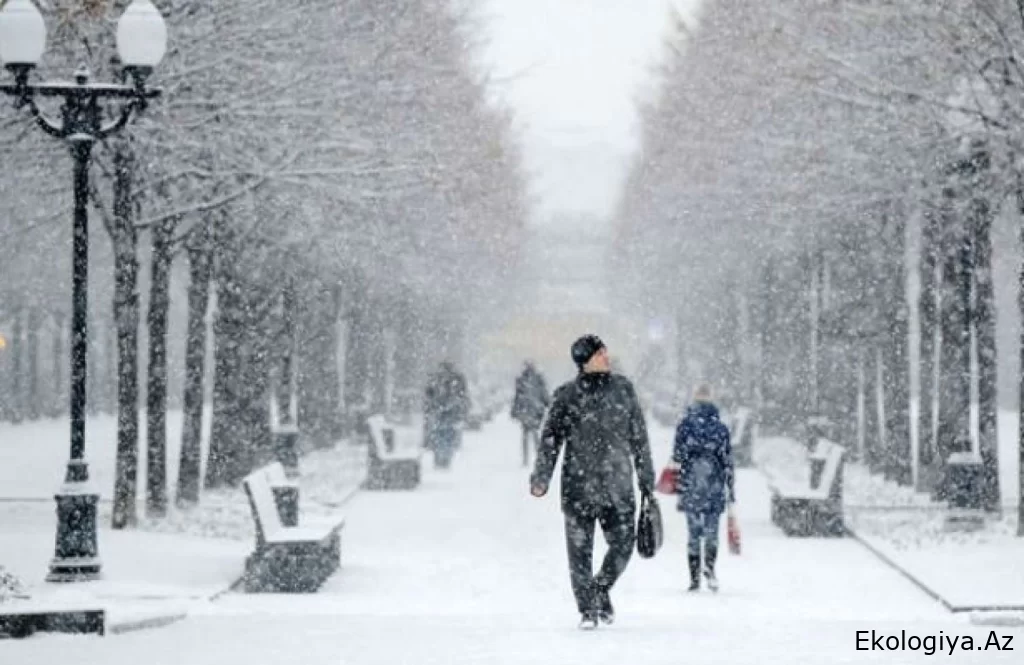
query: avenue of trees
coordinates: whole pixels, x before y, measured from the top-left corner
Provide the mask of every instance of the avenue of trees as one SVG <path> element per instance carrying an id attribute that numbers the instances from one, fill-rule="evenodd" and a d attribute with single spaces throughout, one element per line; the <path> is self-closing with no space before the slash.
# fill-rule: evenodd
<path id="1" fill-rule="evenodd" d="M 826 418 L 832 433 L 874 471 L 898 483 L 943 495 L 941 478 L 950 453 L 978 448 L 984 469 L 981 497 L 989 510 L 1000 510 L 999 460 L 996 307 L 993 261 L 993 222 L 1008 214 L 1019 228 L 1024 192 L 1022 161 L 1024 100 L 1024 4 L 1015 0 L 941 0 L 927 3 L 718 0 L 706 4 L 698 28 L 677 20 L 659 98 L 645 108 L 645 137 L 617 214 L 621 251 L 614 259 L 615 278 L 624 285 L 622 305 L 646 316 L 675 321 L 678 356 L 698 360 L 699 370 L 741 400 L 759 405 L 761 427 L 796 433 L 811 417 Z M 682 366 L 677 381 L 687 386 L 691 366 Z M 998 312 L 1002 320 L 1021 317 L 1020 309 Z M 1001 353 L 1019 356 L 1023 344 Z"/>
<path id="2" fill-rule="evenodd" d="M 88 445 L 117 445 L 114 527 L 132 526 L 142 496 L 148 517 L 161 517 L 172 497 L 183 507 L 199 501 L 200 489 L 234 485 L 271 452 L 272 402 L 284 421 L 295 411 L 305 446 L 330 446 L 350 430 L 355 409 L 386 410 L 421 385 L 426 371 L 445 356 L 459 359 L 465 327 L 494 310 L 493 293 L 517 260 L 525 208 L 525 187 L 506 111 L 485 102 L 486 79 L 474 68 L 473 16 L 443 0 L 217 0 L 157 0 L 169 26 L 169 51 L 153 80 L 165 95 L 121 135 L 96 147 L 91 174 L 90 409 L 117 414 L 119 440 Z M 35 129 L 28 115 L 6 104 L 0 117 L 0 335 L 0 422 L 66 415 L 70 295 L 71 165 L 66 148 Z M 42 6 L 49 31 L 48 50 L 37 76 L 65 80 L 83 62 L 98 81 L 115 79 L 114 20 L 128 2 L 99 0 L 53 0 Z M 168 408 L 184 411 L 179 478 L 167 478 Z M 204 416 L 212 421 L 209 455 L 200 454 Z"/>

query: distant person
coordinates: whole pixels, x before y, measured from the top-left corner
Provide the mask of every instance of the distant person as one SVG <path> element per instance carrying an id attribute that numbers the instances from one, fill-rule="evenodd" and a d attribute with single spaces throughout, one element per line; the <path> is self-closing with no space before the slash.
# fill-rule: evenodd
<path id="1" fill-rule="evenodd" d="M 708 384 L 700 384 L 694 394 L 694 403 L 689 407 L 676 429 L 672 460 L 679 470 L 678 509 L 686 514 L 688 533 L 688 563 L 690 578 L 689 591 L 699 591 L 701 571 L 707 580 L 708 588 L 717 592 L 718 586 L 715 568 L 718 551 L 719 522 L 727 501 L 731 504 L 735 502 L 734 471 L 729 430 L 720 419 L 718 408 L 712 402 L 712 390 Z"/>
<path id="2" fill-rule="evenodd" d="M 526 361 L 522 372 L 515 381 L 515 393 L 512 406 L 511 417 L 520 423 L 522 430 L 522 441 L 523 467 L 529 466 L 531 448 L 536 449 L 539 443 L 539 431 L 546 410 L 551 401 L 544 377 L 536 368 L 531 361 Z"/>
<path id="3" fill-rule="evenodd" d="M 445 361 L 428 380 L 424 397 L 425 446 L 434 452 L 435 467 L 445 469 L 449 467 L 460 440 L 462 426 L 468 415 L 470 407 L 467 382 L 464 376 L 458 372 L 450 361 Z"/>
<path id="4" fill-rule="evenodd" d="M 655 478 L 645 421 L 633 385 L 624 377 L 611 373 L 608 352 L 600 338 L 589 334 L 576 340 L 571 347 L 571 356 L 578 369 L 578 377 L 558 388 L 543 428 L 534 471 L 531 477 L 531 493 L 537 497 L 545 496 L 561 449 L 565 449 L 561 479 L 561 504 L 564 520 L 572 588 L 581 617 L 580 628 L 590 630 L 598 626 L 599 621 L 610 624 L 616 618 L 609 593 L 627 567 L 635 544 L 636 502 L 633 487 L 634 467 L 641 492 L 648 497 L 653 494 Z M 597 575 L 592 572 L 595 523 L 600 523 L 609 550 Z"/>

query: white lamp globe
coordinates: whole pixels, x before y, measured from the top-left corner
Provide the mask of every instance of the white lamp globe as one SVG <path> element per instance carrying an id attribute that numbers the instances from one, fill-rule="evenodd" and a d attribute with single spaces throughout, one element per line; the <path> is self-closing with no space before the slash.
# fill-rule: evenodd
<path id="1" fill-rule="evenodd" d="M 31 66 L 37 65 L 46 47 L 46 28 L 42 15 L 31 0 L 8 0 L 0 12 L 0 62 L 8 66 L 18 65 Z"/>
<path id="2" fill-rule="evenodd" d="M 133 0 L 120 19 L 117 28 L 117 46 L 123 66 L 151 69 L 157 66 L 165 55 L 167 44 L 167 28 L 163 17 L 150 0 Z"/>

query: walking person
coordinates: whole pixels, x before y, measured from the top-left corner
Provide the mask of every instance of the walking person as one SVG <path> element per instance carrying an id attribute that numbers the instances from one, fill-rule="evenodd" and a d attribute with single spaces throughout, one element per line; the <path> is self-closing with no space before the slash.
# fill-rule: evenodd
<path id="1" fill-rule="evenodd" d="M 425 390 L 424 407 L 425 443 L 434 452 L 435 468 L 448 469 L 460 441 L 462 425 L 466 418 L 470 409 L 467 383 L 463 375 L 457 371 L 451 362 L 445 361 L 429 379 Z"/>
<path id="2" fill-rule="evenodd" d="M 615 616 L 609 593 L 627 567 L 635 544 L 636 502 L 633 487 L 634 468 L 640 490 L 646 498 L 653 495 L 655 475 L 644 417 L 633 385 L 625 377 L 611 373 L 608 351 L 598 336 L 588 335 L 577 340 L 571 347 L 571 356 L 578 369 L 578 377 L 558 388 L 543 428 L 535 468 L 531 477 L 531 493 L 538 498 L 546 494 L 560 451 L 565 450 L 561 478 L 561 507 L 563 514 L 572 589 L 581 618 L 580 627 L 587 630 L 597 628 L 599 621 L 611 624 Z M 595 525 L 600 524 L 609 550 L 597 574 L 592 571 Z"/>
<path id="3" fill-rule="evenodd" d="M 531 361 L 526 361 L 523 371 L 517 378 L 515 384 L 515 393 L 511 413 L 512 418 L 520 422 L 522 430 L 522 441 L 523 467 L 529 466 L 531 448 L 535 450 L 539 443 L 539 431 L 546 410 L 551 401 L 544 378 Z"/>
<path id="4" fill-rule="evenodd" d="M 694 400 L 676 429 L 672 460 L 679 470 L 678 509 L 686 513 L 688 532 L 688 563 L 690 578 L 689 592 L 699 590 L 701 573 L 705 577 L 709 590 L 718 591 L 718 583 L 715 567 L 718 551 L 720 518 L 728 503 L 735 503 L 734 472 L 729 429 L 721 421 L 718 408 L 712 403 L 712 392 L 709 385 L 701 384 L 694 393 Z"/>

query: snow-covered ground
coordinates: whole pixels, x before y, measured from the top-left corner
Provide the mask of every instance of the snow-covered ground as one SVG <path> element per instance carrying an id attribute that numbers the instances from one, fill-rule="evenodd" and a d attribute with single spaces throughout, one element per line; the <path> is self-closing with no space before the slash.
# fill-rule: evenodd
<path id="1" fill-rule="evenodd" d="M 338 664 L 584 663 L 594 665 L 640 662 L 649 664 L 706 663 L 917 663 L 924 652 L 858 652 L 857 630 L 912 636 L 971 635 L 980 647 L 991 630 L 950 614 L 853 540 L 787 539 L 769 524 L 766 482 L 756 470 L 741 471 L 738 492 L 744 551 L 741 556 L 721 556 L 721 593 L 685 593 L 685 522 L 667 500 L 662 505 L 668 532 L 664 548 L 654 560 L 635 559 L 613 596 L 620 617 L 616 625 L 590 633 L 579 633 L 566 570 L 566 557 L 557 498 L 533 499 L 527 494 L 527 471 L 520 466 L 518 432 L 513 424 L 504 419 L 466 437 L 465 448 L 448 474 L 427 469 L 423 486 L 413 493 L 362 492 L 350 503 L 343 541 L 343 567 L 317 595 L 227 595 L 214 602 L 195 601 L 187 619 L 162 629 L 101 638 L 37 638 L 0 645 L 0 662 L 16 664 L 62 662 L 72 648 L 76 664 L 216 665 L 277 663 Z M 993 651 L 956 652 L 951 662 L 1019 662 L 1019 653 Z M 657 466 L 667 458 L 670 431 L 654 430 Z M 1024 648 L 1024 632 L 1018 627 L 994 627 L 998 635 L 1013 635 L 1016 649 Z"/>

